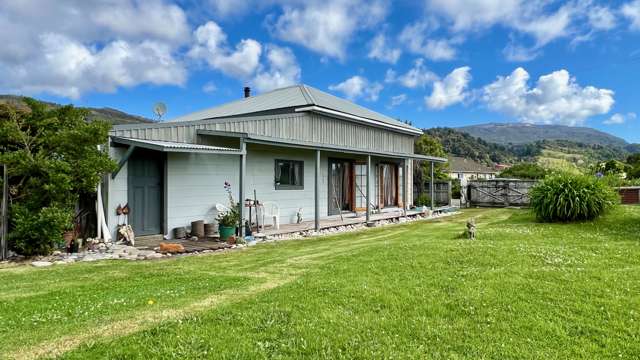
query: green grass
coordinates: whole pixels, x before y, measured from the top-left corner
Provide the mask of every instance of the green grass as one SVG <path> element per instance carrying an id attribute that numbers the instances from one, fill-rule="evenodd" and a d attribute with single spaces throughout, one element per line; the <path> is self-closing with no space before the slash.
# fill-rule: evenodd
<path id="1" fill-rule="evenodd" d="M 101 262 L 37 269 L 28 267 L 0 269 L 0 348 L 8 358 L 63 357 L 76 359 L 99 358 L 428 358 L 564 359 L 569 358 L 639 358 L 640 352 L 640 207 L 618 207 L 599 221 L 575 224 L 540 224 L 527 211 L 474 209 L 454 217 L 435 222 L 414 223 L 330 237 L 267 244 L 229 253 L 146 262 Z M 470 241 L 459 238 L 466 220 L 474 215 L 478 225 L 478 240 Z"/>

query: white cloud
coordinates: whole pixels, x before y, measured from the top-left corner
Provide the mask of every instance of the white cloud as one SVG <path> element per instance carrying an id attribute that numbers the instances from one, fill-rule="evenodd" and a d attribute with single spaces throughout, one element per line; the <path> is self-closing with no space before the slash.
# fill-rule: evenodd
<path id="1" fill-rule="evenodd" d="M 396 81 L 405 87 L 410 88 L 425 87 L 425 86 L 438 80 L 438 76 L 434 73 L 428 70 L 424 64 L 424 59 L 418 59 L 414 62 L 414 66 L 405 74 L 398 76 L 391 69 L 392 73 L 387 72 L 387 76 L 385 80 L 389 80 L 386 82 L 392 82 Z"/>
<path id="2" fill-rule="evenodd" d="M 429 36 L 436 26 L 428 22 L 419 22 L 405 26 L 398 38 L 410 52 L 421 55 L 429 59 L 434 61 L 451 60 L 455 58 L 457 54 L 456 49 L 452 46 L 462 42 L 462 38 L 458 37 L 452 37 L 448 39 L 433 39 Z"/>
<path id="3" fill-rule="evenodd" d="M 610 30 L 616 26 L 616 18 L 612 11 L 608 7 L 598 6 L 593 6 L 587 14 L 590 25 L 595 29 L 600 30 Z"/>
<path id="4" fill-rule="evenodd" d="M 371 1 L 359 0 L 311 0 L 302 2 L 295 2 L 283 6 L 283 12 L 271 25 L 271 29 L 274 35 L 280 39 L 298 44 L 326 56 L 341 59 L 346 58 L 346 49 L 354 34 L 359 30 L 369 28 L 378 23 L 386 16 L 388 4 L 386 0 L 375 0 Z"/>
<path id="5" fill-rule="evenodd" d="M 398 106 L 406 102 L 408 98 L 409 97 L 405 94 L 403 93 L 391 97 L 391 101 L 390 106 L 393 107 Z"/>
<path id="6" fill-rule="evenodd" d="M 252 81 L 257 90 L 262 92 L 295 84 L 300 82 L 301 70 L 291 49 L 280 47 L 273 45 L 267 45 L 266 50 L 268 66 L 264 69 L 260 69 Z"/>
<path id="7" fill-rule="evenodd" d="M 166 44 L 147 41 L 139 43 L 131 43 L 121 40 L 111 42 L 101 49 L 86 46 L 63 35 L 48 33 L 42 35 L 39 40 L 40 52 L 30 59 L 20 64 L 0 64 L 0 72 L 6 75 L 2 77 L 2 87 L 10 92 L 21 93 L 38 93 L 45 92 L 71 98 L 77 98 L 87 91 L 114 92 L 119 87 L 129 87 L 144 83 L 160 85 L 182 85 L 186 80 L 186 71 L 182 65 L 172 57 L 170 49 Z"/>
<path id="8" fill-rule="evenodd" d="M 116 0 L 98 3 L 81 1 L 63 0 L 52 2 L 31 0 L 0 2 L 0 67 L 0 91 L 31 94 L 45 92 L 61 96 L 76 98 L 89 91 L 111 92 L 122 86 L 134 86 L 142 83 L 181 85 L 186 81 L 186 69 L 177 56 L 177 49 L 190 41 L 189 27 L 184 11 L 179 7 L 160 0 Z"/>
<path id="9" fill-rule="evenodd" d="M 621 8 L 621 13 L 631 22 L 630 27 L 635 30 L 640 30 L 640 0 L 635 0 L 625 4 Z"/>
<path id="10" fill-rule="evenodd" d="M 212 82 L 208 82 L 204 84 L 202 88 L 202 91 L 206 93 L 215 93 L 213 92 L 217 91 L 217 86 Z"/>
<path id="11" fill-rule="evenodd" d="M 551 2 L 547 1 L 503 0 L 477 0 L 473 1 L 459 0 L 428 0 L 427 5 L 429 9 L 439 14 L 450 21 L 452 29 L 457 32 L 467 32 L 487 29 L 495 25 L 502 25 L 533 36 L 538 44 L 546 43 L 558 37 L 565 36 L 571 19 L 581 8 L 572 2 L 561 6 L 551 14 L 544 8 Z"/>
<path id="12" fill-rule="evenodd" d="M 233 0 L 208 0 L 208 4 L 212 10 L 213 14 L 216 18 L 222 18 L 232 16 L 237 16 L 245 13 L 254 6 L 256 5 L 254 2 L 246 0 L 241 1 Z"/>
<path id="13" fill-rule="evenodd" d="M 466 66 L 464 67 L 456 68 L 442 80 L 439 80 L 434 83 L 431 95 L 425 98 L 425 102 L 428 107 L 432 109 L 442 109 L 449 106 L 463 101 L 468 96 L 467 89 L 468 85 L 471 80 L 470 67 Z"/>
<path id="14" fill-rule="evenodd" d="M 391 47 L 388 40 L 384 34 L 380 33 L 373 38 L 369 45 L 370 50 L 367 57 L 374 59 L 384 62 L 395 64 L 401 55 L 401 50 L 398 48 Z"/>
<path id="15" fill-rule="evenodd" d="M 379 97 L 379 93 L 383 88 L 382 84 L 375 82 L 371 82 L 367 79 L 361 76 L 356 75 L 338 84 L 330 85 L 329 90 L 336 91 L 343 93 L 349 100 L 355 100 L 359 98 L 363 98 L 370 101 L 377 101 Z"/>
<path id="16" fill-rule="evenodd" d="M 569 74 L 566 70 L 560 70 L 540 77 L 533 89 L 528 86 L 529 74 L 522 68 L 517 68 L 508 76 L 499 78 L 494 82 L 484 87 L 482 97 L 489 109 L 507 114 L 525 122 L 551 124 L 578 125 L 591 116 L 608 113 L 614 103 L 614 91 L 606 89 L 599 89 L 592 86 L 581 87 Z"/>
<path id="17" fill-rule="evenodd" d="M 517 44 L 513 38 L 503 52 L 507 59 L 513 61 L 528 61 L 540 54 L 540 50 L 549 43 L 561 38 L 572 38 L 579 37 L 579 41 L 574 41 L 573 45 L 592 39 L 591 32 L 609 30 L 616 26 L 615 14 L 610 8 L 597 4 L 591 0 L 577 0 L 566 2 L 562 2 L 543 0 L 539 1 L 517 0 L 426 0 L 429 14 L 437 16 L 448 24 L 448 28 L 453 34 L 464 35 L 476 33 L 497 26 L 511 30 L 515 38 L 529 44 L 525 46 Z M 634 0 L 637 4 L 638 25 L 640 23 L 640 0 Z M 630 7 L 623 7 L 633 17 L 634 10 Z M 533 44 L 525 37 L 533 40 Z"/>
<path id="18" fill-rule="evenodd" d="M 623 114 L 617 113 L 613 115 L 608 119 L 603 122 L 604 124 L 609 125 L 623 124 L 624 123 L 628 120 L 632 120 L 636 118 L 637 117 L 636 113 L 632 112 L 630 112 L 625 115 Z"/>
<path id="19" fill-rule="evenodd" d="M 515 62 L 525 62 L 530 61 L 534 59 L 538 56 L 540 52 L 539 48 L 535 47 L 527 47 L 511 42 L 502 50 L 503 54 L 508 61 Z"/>
<path id="20" fill-rule="evenodd" d="M 256 41 L 252 39 L 243 39 L 236 45 L 235 49 L 231 49 L 227 43 L 227 36 L 216 22 L 210 21 L 205 24 L 198 27 L 194 32 L 195 44 L 189 52 L 189 56 L 198 59 L 206 61 L 211 67 L 222 72 L 227 75 L 242 78 L 247 78 L 253 74 L 259 66 L 260 56 L 262 52 L 262 46 Z"/>

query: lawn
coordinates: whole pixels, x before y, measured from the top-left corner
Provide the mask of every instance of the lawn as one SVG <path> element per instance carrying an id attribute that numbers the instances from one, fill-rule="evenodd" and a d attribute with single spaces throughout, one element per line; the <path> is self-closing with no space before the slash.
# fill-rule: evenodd
<path id="1" fill-rule="evenodd" d="M 440 221 L 411 223 L 322 238 L 264 244 L 234 252 L 142 262 L 107 261 L 41 268 L 24 267 L 0 269 L 0 357 L 14 358 L 59 357 L 79 359 L 96 358 L 398 358 L 497 359 L 640 358 L 640 207 L 624 206 L 592 224 L 537 224 L 527 211 L 506 209 L 474 209 Z M 479 238 L 474 242 L 459 238 L 468 217 L 476 217 Z"/>

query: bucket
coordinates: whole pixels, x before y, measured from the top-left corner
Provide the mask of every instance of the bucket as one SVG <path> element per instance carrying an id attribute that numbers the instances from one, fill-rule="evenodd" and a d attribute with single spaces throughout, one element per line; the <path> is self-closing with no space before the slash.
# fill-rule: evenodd
<path id="1" fill-rule="evenodd" d="M 191 222 L 191 236 L 194 236 L 200 238 L 204 238 L 205 234 L 204 227 L 204 220 L 200 220 L 196 221 Z"/>
<path id="2" fill-rule="evenodd" d="M 223 225 L 219 226 L 220 240 L 225 241 L 226 241 L 232 236 L 235 234 L 235 227 L 233 227 L 221 226 Z"/>
<path id="3" fill-rule="evenodd" d="M 184 227 L 178 227 L 174 228 L 174 238 L 178 239 L 182 239 L 186 238 L 186 228 Z"/>
<path id="4" fill-rule="evenodd" d="M 207 223 L 205 224 L 204 225 L 204 231 L 205 237 L 210 238 L 215 236 L 216 232 L 216 224 L 211 223 Z"/>

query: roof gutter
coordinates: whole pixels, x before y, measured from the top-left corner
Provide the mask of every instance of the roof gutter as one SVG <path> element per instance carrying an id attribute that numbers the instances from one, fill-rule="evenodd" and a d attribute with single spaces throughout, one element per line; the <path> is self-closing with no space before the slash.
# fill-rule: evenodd
<path id="1" fill-rule="evenodd" d="M 415 136 L 419 136 L 423 134 L 423 131 L 418 129 L 404 127 L 372 120 L 370 119 L 354 115 L 313 105 L 294 109 L 297 112 L 314 112 L 340 118 L 347 120 L 367 123 L 375 126 L 379 126 L 395 130 L 396 131 L 410 134 Z"/>

